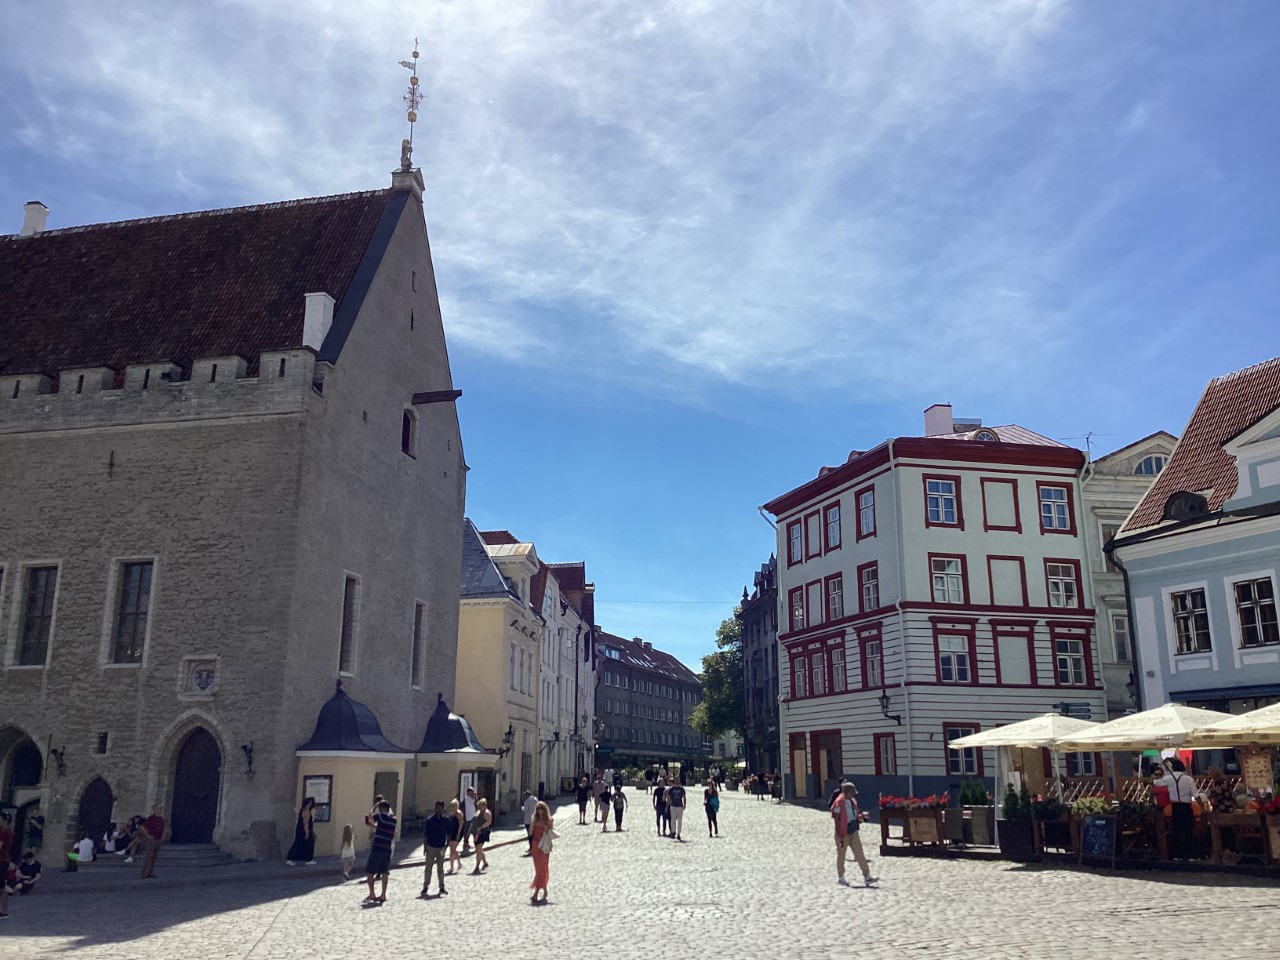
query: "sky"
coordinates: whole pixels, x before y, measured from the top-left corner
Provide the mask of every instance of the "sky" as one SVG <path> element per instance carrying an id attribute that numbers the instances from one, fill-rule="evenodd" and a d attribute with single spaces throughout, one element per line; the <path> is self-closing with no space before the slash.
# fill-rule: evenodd
<path id="1" fill-rule="evenodd" d="M 924 407 L 950 401 L 958 416 L 1022 425 L 1101 455 L 1160 429 L 1179 433 L 1208 378 L 1276 356 L 1280 296 L 1280 110 L 1276 110 L 1280 3 L 1176 0 L 963 0 L 848 2 L 533 0 L 201 0 L 22 0 L 0 6 L 0 231 L 17 232 L 24 200 L 46 202 L 50 228 L 386 187 L 405 134 L 403 61 L 418 38 L 424 100 L 414 136 L 468 463 L 468 513 L 481 528 L 509 528 L 548 561 L 584 560 L 597 589 L 597 621 L 610 633 L 643 637 L 695 667 L 775 541 L 757 506 L 890 436 L 921 434 Z"/>

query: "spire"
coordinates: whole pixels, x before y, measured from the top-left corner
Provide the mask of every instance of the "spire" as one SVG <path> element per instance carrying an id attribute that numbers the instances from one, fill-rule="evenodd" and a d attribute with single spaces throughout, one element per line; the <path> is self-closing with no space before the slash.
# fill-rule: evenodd
<path id="1" fill-rule="evenodd" d="M 399 168 L 392 174 L 392 189 L 409 190 L 421 202 L 423 183 L 420 172 L 413 167 L 412 159 L 414 127 L 418 118 L 417 112 L 423 98 L 419 85 L 417 67 L 420 56 L 417 37 L 411 60 L 403 60 L 398 63 L 412 72 L 407 89 L 402 99 L 407 109 L 406 118 L 409 124 L 408 137 L 402 140 L 400 162 Z"/>

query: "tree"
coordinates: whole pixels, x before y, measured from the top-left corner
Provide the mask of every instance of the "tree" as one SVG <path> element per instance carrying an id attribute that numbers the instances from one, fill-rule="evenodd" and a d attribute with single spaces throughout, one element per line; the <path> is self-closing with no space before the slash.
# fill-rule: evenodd
<path id="1" fill-rule="evenodd" d="M 690 727 L 707 738 L 714 739 L 731 730 L 742 730 L 745 724 L 745 708 L 743 691 L 742 638 L 741 622 L 736 618 L 740 608 L 736 608 L 733 616 L 723 621 L 715 634 L 718 651 L 703 657 L 701 678 L 703 689 L 702 699 L 689 716 Z"/>

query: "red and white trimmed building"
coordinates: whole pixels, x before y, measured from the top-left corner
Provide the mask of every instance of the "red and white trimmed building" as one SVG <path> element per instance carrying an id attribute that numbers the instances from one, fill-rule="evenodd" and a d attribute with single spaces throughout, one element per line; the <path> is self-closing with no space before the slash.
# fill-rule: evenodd
<path id="1" fill-rule="evenodd" d="M 979 421 L 954 422 L 950 405 L 935 405 L 925 412 L 926 437 L 898 437 L 850 458 L 763 506 L 777 518 L 779 623 L 780 739 L 787 796 L 827 797 L 843 776 L 855 776 L 863 791 L 923 795 L 957 787 L 961 780 L 995 775 L 982 751 L 948 749 L 950 739 L 1046 712 L 1065 702 L 1105 718 L 1105 702 L 1094 633 L 1096 626 L 1081 512 L 1080 477 L 1084 453 L 1017 426 L 982 427 Z M 1068 758 L 1069 772 L 1091 774 L 1100 761 L 1089 755 Z M 1039 752 L 1019 759 L 1031 766 L 1041 763 Z M 1045 771 L 1027 769 L 1037 780 Z"/>

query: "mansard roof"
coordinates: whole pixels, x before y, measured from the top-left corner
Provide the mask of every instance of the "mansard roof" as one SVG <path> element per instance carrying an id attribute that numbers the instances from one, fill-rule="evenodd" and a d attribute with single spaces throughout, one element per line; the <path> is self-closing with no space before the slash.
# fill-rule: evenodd
<path id="1" fill-rule="evenodd" d="M 519 597 L 512 592 L 506 579 L 497 568 L 473 522 L 464 517 L 461 571 L 462 575 L 460 596 L 464 599 L 508 598 L 519 601 Z"/>
<path id="2" fill-rule="evenodd" d="M 336 301 L 334 328 L 341 328 L 344 302 L 354 287 L 362 292 L 377 260 L 360 270 L 385 214 L 391 220 L 403 207 L 406 191 L 378 190 L 357 193 L 48 230 L 32 236 L 0 235 L 0 374 L 42 373 L 54 378 L 64 369 L 109 366 L 121 380 L 124 366 L 164 359 L 188 368 L 194 358 L 239 355 L 249 360 L 251 376 L 261 351 L 301 346 L 306 293 L 327 291 Z"/>
<path id="3" fill-rule="evenodd" d="M 1235 458 L 1222 447 L 1249 426 L 1280 406 L 1280 357 L 1211 380 L 1205 389 L 1169 461 L 1123 526 L 1120 536 L 1160 524 L 1164 517 L 1165 505 L 1173 494 L 1184 491 L 1204 495 L 1208 513 L 1216 513 L 1235 492 L 1238 480 Z"/>
<path id="4" fill-rule="evenodd" d="M 309 741 L 298 747 L 299 751 L 333 752 L 338 751 L 357 751 L 387 753 L 411 753 L 392 743 L 383 736 L 379 722 L 373 712 L 366 705 L 350 698 L 342 688 L 342 681 L 338 680 L 334 695 L 321 707 L 313 733 Z"/>

